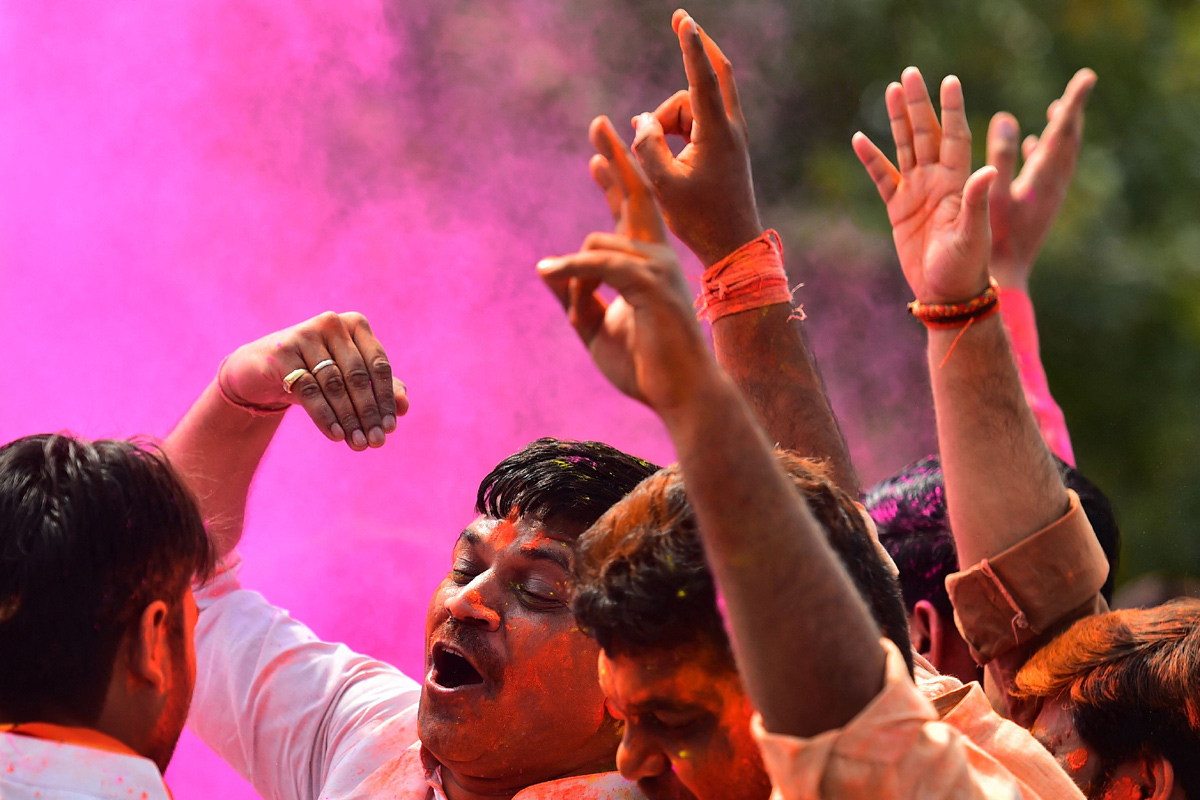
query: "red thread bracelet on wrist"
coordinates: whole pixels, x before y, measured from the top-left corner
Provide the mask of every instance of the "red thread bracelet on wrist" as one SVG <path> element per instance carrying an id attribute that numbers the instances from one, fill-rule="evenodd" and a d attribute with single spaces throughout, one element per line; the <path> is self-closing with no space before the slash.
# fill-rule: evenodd
<path id="1" fill-rule="evenodd" d="M 989 278 L 988 287 L 980 294 L 962 303 L 928 304 L 914 300 L 907 305 L 908 311 L 928 327 L 937 328 L 948 328 L 961 327 L 976 319 L 981 319 L 994 313 L 998 307 L 999 297 L 999 286 L 994 278 Z"/>
<path id="2" fill-rule="evenodd" d="M 788 280 L 783 264 L 781 239 L 776 231 L 768 230 L 706 269 L 701 279 L 701 293 L 695 302 L 698 320 L 712 322 L 731 314 L 783 303 L 791 303 L 793 292 L 788 287 Z M 793 316 L 803 320 L 803 308 L 798 306 Z"/>
<path id="3" fill-rule="evenodd" d="M 927 304 L 914 300 L 907 305 L 908 311 L 929 329 L 948 329 L 961 328 L 939 365 L 939 369 L 944 367 L 967 331 L 975 322 L 994 315 L 999 309 L 999 286 L 994 278 L 989 277 L 989 285 L 983 292 L 967 301 L 961 303 L 941 304 Z"/>

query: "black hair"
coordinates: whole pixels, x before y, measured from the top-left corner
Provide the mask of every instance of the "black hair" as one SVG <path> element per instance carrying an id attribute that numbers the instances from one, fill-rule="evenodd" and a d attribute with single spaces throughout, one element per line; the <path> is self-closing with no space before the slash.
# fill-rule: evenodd
<path id="1" fill-rule="evenodd" d="M 1187 798 L 1200 797 L 1200 687 L 1200 599 L 1181 598 L 1154 608 L 1121 610 L 1083 618 L 1034 654 L 1018 673 L 1014 683 L 1015 696 L 1026 699 L 1061 699 L 1083 741 L 1094 749 L 1100 761 L 1100 776 L 1093 788 L 1106 789 L 1115 767 L 1125 760 L 1153 752 L 1168 759 Z"/>
<path id="2" fill-rule="evenodd" d="M 659 467 L 601 442 L 564 440 L 546 437 L 538 439 L 498 464 L 481 482 L 477 493 L 476 513 L 503 520 L 515 511 L 530 520 L 568 522 L 585 529 Z"/>
<path id="3" fill-rule="evenodd" d="M 944 617 L 952 617 L 952 608 L 945 586 L 945 578 L 959 569 L 956 549 L 949 523 L 940 458 L 931 454 L 877 484 L 868 491 L 864 502 L 877 525 L 880 539 L 897 564 L 905 605 L 910 612 L 921 599 L 929 602 Z M 1065 485 L 1079 494 L 1081 503 L 1109 563 L 1109 575 L 1100 592 L 1110 603 L 1119 559 L 1120 536 L 1115 516 L 1109 500 L 1098 487 L 1068 464 L 1054 457 Z"/>
<path id="4" fill-rule="evenodd" d="M 15 722 L 64 720 L 93 725 L 101 712 L 119 645 L 147 605 L 156 600 L 166 600 L 174 617 L 184 590 L 192 577 L 207 578 L 216 559 L 196 501 L 161 453 L 149 446 L 126 441 L 88 441 L 65 435 L 49 434 L 24 437 L 0 448 L 0 655 L 0 721 Z"/>
<path id="5" fill-rule="evenodd" d="M 573 610 L 582 627 L 609 653 L 665 649 L 699 643 L 709 644 L 732 667 L 732 651 L 716 599 L 716 590 L 679 468 L 672 465 L 648 479 L 581 536 L 575 564 Z M 899 648 L 911 670 L 911 650 L 906 616 L 897 582 L 872 542 L 865 520 L 853 500 L 830 481 L 824 465 L 783 450 L 777 455 L 825 532 L 829 542 L 883 632 Z"/>

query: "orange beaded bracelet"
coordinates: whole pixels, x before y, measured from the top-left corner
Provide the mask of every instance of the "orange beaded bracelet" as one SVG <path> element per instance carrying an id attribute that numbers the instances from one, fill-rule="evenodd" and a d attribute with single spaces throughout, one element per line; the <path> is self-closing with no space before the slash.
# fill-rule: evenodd
<path id="1" fill-rule="evenodd" d="M 999 306 L 999 286 L 994 278 L 989 278 L 989 285 L 982 293 L 965 302 L 948 304 L 927 304 L 914 300 L 907 305 L 909 313 L 931 328 L 957 328 L 991 315 L 997 311 Z"/>

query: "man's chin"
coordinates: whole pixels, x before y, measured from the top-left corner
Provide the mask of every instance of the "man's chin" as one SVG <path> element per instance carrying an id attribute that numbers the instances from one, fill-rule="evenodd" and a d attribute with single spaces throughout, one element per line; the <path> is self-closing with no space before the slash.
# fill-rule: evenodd
<path id="1" fill-rule="evenodd" d="M 418 711 L 418 736 L 424 748 L 441 763 L 449 766 L 475 763 L 494 756 L 502 743 L 506 727 L 502 721 L 496 722 L 487 705 L 448 702 L 436 692 L 430 693 L 424 687 Z"/>

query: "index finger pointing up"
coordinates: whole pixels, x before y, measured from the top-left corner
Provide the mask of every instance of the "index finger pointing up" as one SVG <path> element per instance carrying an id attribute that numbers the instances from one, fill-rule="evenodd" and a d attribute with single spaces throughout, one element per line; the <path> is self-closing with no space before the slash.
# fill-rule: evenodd
<path id="1" fill-rule="evenodd" d="M 700 124 L 700 131 L 716 135 L 728 130 L 729 124 L 726 105 L 722 95 L 722 88 L 698 27 L 690 16 L 686 16 L 678 23 L 677 30 L 689 87 L 693 115 Z"/>
<path id="2" fill-rule="evenodd" d="M 625 219 L 630 237 L 646 242 L 667 242 L 666 230 L 648 180 L 638 165 L 633 161 L 628 147 L 616 131 L 607 116 L 601 116 L 592 121 L 589 133 L 592 142 L 599 153 L 607 159 L 613 179 L 618 183 L 625 197 Z"/>

